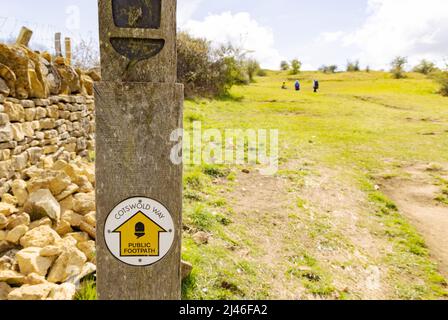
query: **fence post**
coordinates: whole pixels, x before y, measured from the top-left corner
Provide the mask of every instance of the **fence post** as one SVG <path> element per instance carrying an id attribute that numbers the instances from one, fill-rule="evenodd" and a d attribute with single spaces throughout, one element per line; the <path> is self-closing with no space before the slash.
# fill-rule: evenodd
<path id="1" fill-rule="evenodd" d="M 18 37 L 17 36 L 16 43 L 17 45 L 21 45 L 28 46 L 30 41 L 33 34 L 33 31 L 25 27 L 22 27 Z"/>
<path id="2" fill-rule="evenodd" d="M 55 53 L 56 57 L 62 57 L 62 52 L 61 33 L 57 32 L 59 33 L 55 33 Z"/>
<path id="3" fill-rule="evenodd" d="M 65 40 L 65 51 L 66 61 L 68 65 L 71 65 L 72 61 L 72 56 L 71 39 L 68 37 L 66 37 Z"/>
<path id="4" fill-rule="evenodd" d="M 99 14 L 102 81 L 95 84 L 96 114 L 96 183 L 97 221 L 97 285 L 99 300 L 175 300 L 181 297 L 181 276 L 180 272 L 182 220 L 182 165 L 172 161 L 172 156 L 181 156 L 178 148 L 182 141 L 172 141 L 173 132 L 183 127 L 183 86 L 176 83 L 176 0 L 163 0 L 141 1 L 137 6 L 135 1 L 117 0 L 99 0 Z"/>

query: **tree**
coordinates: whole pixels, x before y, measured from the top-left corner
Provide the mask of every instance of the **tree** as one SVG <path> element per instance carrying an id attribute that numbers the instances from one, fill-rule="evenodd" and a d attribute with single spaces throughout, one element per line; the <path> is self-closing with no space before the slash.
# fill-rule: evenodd
<path id="1" fill-rule="evenodd" d="M 100 54 L 98 48 L 98 44 L 91 38 L 87 39 L 89 40 L 81 40 L 78 45 L 77 44 L 72 54 L 73 64 L 76 68 L 80 68 L 85 70 L 93 68 L 100 68 Z"/>
<path id="2" fill-rule="evenodd" d="M 302 64 L 298 59 L 295 59 L 291 61 L 291 70 L 290 74 L 295 75 L 299 73 L 301 68 Z"/>
<path id="3" fill-rule="evenodd" d="M 362 69 L 360 69 L 360 64 L 359 60 L 358 60 L 354 62 L 350 61 L 347 62 L 347 72 L 358 72 Z"/>
<path id="4" fill-rule="evenodd" d="M 433 72 L 437 70 L 436 64 L 432 62 L 427 60 L 423 59 L 418 65 L 414 67 L 413 71 L 419 73 L 421 73 L 425 75 L 428 75 Z"/>
<path id="5" fill-rule="evenodd" d="M 439 93 L 443 96 L 448 97 L 448 71 L 447 70 L 443 71 L 435 72 L 433 76 L 434 80 L 440 85 L 440 88 Z"/>
<path id="6" fill-rule="evenodd" d="M 394 78 L 397 79 L 401 79 L 405 77 L 405 67 L 408 62 L 407 57 L 405 57 L 397 56 L 391 63 L 391 72 Z"/>
<path id="7" fill-rule="evenodd" d="M 338 68 L 338 66 L 334 65 L 328 65 L 330 66 L 324 65 L 319 68 L 320 73 L 321 72 L 326 73 L 335 73 Z"/>
<path id="8" fill-rule="evenodd" d="M 282 61 L 280 66 L 281 68 L 281 70 L 286 71 L 288 71 L 290 68 L 290 66 L 288 62 L 286 61 Z"/>
<path id="9" fill-rule="evenodd" d="M 261 69 L 260 65 L 258 61 L 254 59 L 248 59 L 246 63 L 246 67 L 250 82 L 253 82 L 254 80 L 255 75 L 259 74 L 258 73 Z"/>
<path id="10" fill-rule="evenodd" d="M 365 72 L 366 71 L 368 74 L 371 70 L 370 66 L 366 66 Z"/>

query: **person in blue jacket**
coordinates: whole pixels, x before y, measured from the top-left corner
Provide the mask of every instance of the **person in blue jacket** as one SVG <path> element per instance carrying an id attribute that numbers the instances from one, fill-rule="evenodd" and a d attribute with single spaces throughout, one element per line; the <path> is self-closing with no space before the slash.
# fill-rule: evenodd
<path id="1" fill-rule="evenodd" d="M 295 85 L 295 87 L 296 91 L 300 91 L 301 88 L 299 80 L 296 80 Z"/>

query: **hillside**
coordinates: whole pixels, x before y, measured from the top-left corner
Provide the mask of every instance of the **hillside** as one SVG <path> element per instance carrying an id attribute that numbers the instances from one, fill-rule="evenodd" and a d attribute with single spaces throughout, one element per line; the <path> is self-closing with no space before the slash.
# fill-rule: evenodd
<path id="1" fill-rule="evenodd" d="M 263 176 L 258 172 L 259 166 L 224 166 L 216 165 L 186 166 L 185 173 L 183 258 L 194 265 L 193 273 L 183 284 L 184 298 L 203 299 L 432 299 L 447 297 L 448 257 L 443 232 L 448 226 L 448 99 L 436 94 L 437 88 L 433 82 L 418 74 L 411 74 L 405 80 L 394 80 L 384 72 L 327 74 L 306 72 L 296 76 L 302 83 L 302 91 L 298 93 L 292 89 L 296 77 L 279 72 L 271 72 L 250 86 L 234 87 L 230 98 L 219 100 L 186 101 L 185 126 L 191 131 L 194 121 L 201 121 L 203 128 L 279 129 L 279 170 L 274 176 Z M 320 80 L 321 90 L 318 94 L 312 92 L 311 83 L 316 77 Z M 282 81 L 287 81 L 289 90 L 281 90 Z"/>

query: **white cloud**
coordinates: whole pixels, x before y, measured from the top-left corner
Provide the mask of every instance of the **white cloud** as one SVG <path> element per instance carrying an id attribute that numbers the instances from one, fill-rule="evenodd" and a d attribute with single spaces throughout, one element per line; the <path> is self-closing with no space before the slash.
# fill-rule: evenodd
<path id="1" fill-rule="evenodd" d="M 251 17 L 249 13 L 242 12 L 234 14 L 230 12 L 226 12 L 219 14 L 209 14 L 203 21 L 189 20 L 181 26 L 181 29 L 186 31 L 195 36 L 205 38 L 216 44 L 222 44 L 231 43 L 253 53 L 249 54 L 257 59 L 264 68 L 277 69 L 282 58 L 278 51 L 274 48 L 274 36 L 273 32 L 269 27 L 261 26 L 256 20 Z"/>
<path id="2" fill-rule="evenodd" d="M 199 6 L 203 1 L 204 0 L 179 0 L 177 6 L 177 14 L 178 24 L 181 26 L 185 24 L 188 20 L 192 18 L 193 15 L 197 10 Z"/>
<path id="3" fill-rule="evenodd" d="M 444 0 L 368 0 L 368 11 L 369 15 L 364 24 L 357 31 L 345 33 L 338 32 L 321 34 L 320 39 L 329 43 L 339 41 L 346 47 L 353 47 L 357 52 L 356 56 L 364 62 L 378 68 L 387 68 L 390 61 L 397 55 L 408 56 L 410 64 L 416 64 L 420 59 L 425 58 L 433 60 L 440 64 L 448 54 L 448 1 Z"/>

